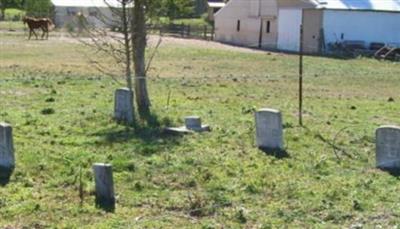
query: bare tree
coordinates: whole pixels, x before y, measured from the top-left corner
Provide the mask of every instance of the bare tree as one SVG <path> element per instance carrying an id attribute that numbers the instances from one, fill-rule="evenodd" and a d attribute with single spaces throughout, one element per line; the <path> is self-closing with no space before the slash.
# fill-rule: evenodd
<path id="1" fill-rule="evenodd" d="M 94 48 L 95 52 L 101 54 L 106 54 L 112 57 L 119 66 L 123 67 L 127 87 L 132 91 L 134 91 L 138 112 L 141 118 L 146 118 L 150 113 L 150 108 L 151 104 L 147 87 L 147 72 L 161 42 L 161 36 L 158 42 L 153 53 L 151 54 L 148 62 L 146 63 L 145 53 L 147 44 L 146 19 L 146 12 L 148 4 L 146 0 L 116 0 L 121 4 L 121 8 L 113 7 L 104 0 L 108 5 L 113 15 L 117 15 L 117 19 L 103 14 L 98 10 L 99 14 L 96 17 L 108 27 L 117 27 L 122 26 L 120 29 L 120 34 L 110 32 L 105 29 L 98 28 L 91 26 L 87 22 L 80 25 L 88 35 L 91 40 L 79 39 L 85 44 Z M 118 81 L 118 75 L 109 70 L 97 61 L 90 61 L 98 70 L 112 77 Z M 134 71 L 134 86 L 132 80 L 132 74 Z"/>
<path id="2" fill-rule="evenodd" d="M 131 57 L 130 53 L 131 53 L 129 29 L 129 21 L 127 9 L 127 4 L 131 3 L 132 0 L 119 0 L 120 3 L 121 1 L 122 7 L 122 18 L 124 41 L 125 52 L 126 58 L 126 76 L 127 86 L 132 92 L 133 87 L 132 86 L 131 62 Z"/>
<path id="3" fill-rule="evenodd" d="M 108 7 L 114 17 L 102 13 L 101 9 L 96 9 L 96 14 L 95 19 L 101 22 L 104 26 L 92 25 L 87 16 L 78 11 L 76 17 L 76 25 L 78 28 L 78 33 L 73 33 L 81 42 L 90 47 L 91 47 L 95 55 L 88 56 L 90 62 L 96 69 L 105 74 L 112 77 L 115 80 L 119 82 L 118 79 L 123 72 L 127 87 L 133 92 L 132 75 L 132 52 L 131 31 L 132 13 L 128 6 L 134 1 L 132 0 L 116 0 L 121 4 L 121 8 L 117 8 L 109 4 L 108 0 L 104 0 Z M 111 56 L 114 61 L 114 67 L 110 69 L 109 65 L 105 65 L 94 59 L 100 56 L 103 58 L 106 56 Z M 120 28 L 117 33 L 109 31 L 109 28 L 114 28 L 116 27 Z M 83 33 L 88 37 L 81 37 Z"/>
<path id="4" fill-rule="evenodd" d="M 150 112 L 150 107 L 151 105 L 147 88 L 147 75 L 145 59 L 146 41 L 147 36 L 146 29 L 145 4 L 145 0 L 134 0 L 133 15 L 132 31 L 133 55 L 135 70 L 135 93 L 136 101 L 140 117 L 146 117 Z"/>

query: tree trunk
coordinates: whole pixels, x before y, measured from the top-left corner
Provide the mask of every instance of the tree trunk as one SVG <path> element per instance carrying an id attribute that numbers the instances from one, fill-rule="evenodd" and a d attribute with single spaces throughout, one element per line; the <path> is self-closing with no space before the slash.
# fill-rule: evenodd
<path id="1" fill-rule="evenodd" d="M 135 96 L 139 114 L 141 118 L 146 118 L 150 113 L 150 106 L 151 106 L 147 88 L 146 68 L 145 59 L 146 38 L 145 15 L 145 5 L 143 0 L 134 0 L 134 20 L 132 24 L 133 26 L 132 33 L 133 31 L 133 44 L 134 50 L 133 57 L 135 72 Z"/>
<path id="2" fill-rule="evenodd" d="M 122 5 L 122 19 L 123 23 L 124 43 L 125 47 L 126 63 L 126 70 L 125 74 L 126 74 L 127 87 L 128 87 L 130 91 L 133 91 L 132 81 L 131 64 L 131 50 L 129 38 L 128 24 L 128 19 L 126 6 L 127 2 L 123 0 Z"/>
<path id="3" fill-rule="evenodd" d="M 1 10 L 0 21 L 4 21 L 5 19 L 5 8 L 1 8 L 0 10 L 0 12 Z"/>

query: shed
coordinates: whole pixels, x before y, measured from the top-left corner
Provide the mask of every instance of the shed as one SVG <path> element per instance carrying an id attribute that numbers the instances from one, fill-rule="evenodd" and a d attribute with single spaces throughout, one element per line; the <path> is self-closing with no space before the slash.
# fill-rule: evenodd
<path id="1" fill-rule="evenodd" d="M 57 27 L 69 26 L 74 24 L 76 19 L 76 15 L 81 15 L 85 17 L 87 22 L 92 26 L 97 27 L 110 27 L 117 22 L 114 21 L 119 21 L 118 16 L 114 14 L 110 7 L 116 8 L 120 8 L 123 6 L 116 0 L 50 0 L 54 8 L 54 22 Z"/>
<path id="2" fill-rule="evenodd" d="M 304 51 L 310 53 L 318 53 L 326 50 L 338 43 L 349 41 L 355 41 L 364 44 L 367 49 L 371 44 L 380 43 L 394 45 L 400 45 L 400 0 L 395 0 L 232 0 L 215 15 L 215 38 L 219 41 L 238 45 L 290 51 L 299 51 L 300 43 L 300 24 L 304 29 Z"/>
<path id="3" fill-rule="evenodd" d="M 210 21 L 214 21 L 214 15 L 227 4 L 226 3 L 224 0 L 208 0 L 208 20 Z"/>

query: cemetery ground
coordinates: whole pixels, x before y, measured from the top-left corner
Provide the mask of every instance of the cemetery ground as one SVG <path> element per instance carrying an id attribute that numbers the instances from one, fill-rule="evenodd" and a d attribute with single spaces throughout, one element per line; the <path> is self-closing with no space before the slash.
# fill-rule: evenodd
<path id="1" fill-rule="evenodd" d="M 269 228 L 286 226 L 294 228 L 309 227 L 387 227 L 399 224 L 400 181 L 397 177 L 375 168 L 375 129 L 381 125 L 400 123 L 399 104 L 400 69 L 398 63 L 359 58 L 349 60 L 320 57 L 305 57 L 304 99 L 304 128 L 298 125 L 297 116 L 298 92 L 297 75 L 298 57 L 294 55 L 211 48 L 183 43 L 168 43 L 161 45 L 149 71 L 149 89 L 153 105 L 154 118 L 148 125 L 141 123 L 137 129 L 116 124 L 112 119 L 114 91 L 122 85 L 96 71 L 87 61 L 88 48 L 78 43 L 50 37 L 49 41 L 27 41 L 21 33 L 0 33 L 0 119 L 13 125 L 16 162 L 16 168 L 8 184 L 0 187 L 0 226 L 14 228 L 80 227 L 109 228 Z M 282 110 L 284 126 L 284 140 L 288 157 L 282 158 L 259 151 L 255 145 L 254 111 L 264 107 Z M 92 166 L 96 162 L 113 164 L 117 205 L 114 213 L 107 213 L 94 206 L 94 186 Z M 198 115 L 213 129 L 208 133 L 174 136 L 163 133 L 163 127 L 183 125 L 183 116 Z M 98 61 L 112 68 L 113 64 L 104 56 Z"/>

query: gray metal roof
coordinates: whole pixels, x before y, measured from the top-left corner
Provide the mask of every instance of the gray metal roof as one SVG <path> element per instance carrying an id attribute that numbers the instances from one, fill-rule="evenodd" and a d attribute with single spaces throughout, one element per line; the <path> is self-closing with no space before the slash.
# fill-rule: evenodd
<path id="1" fill-rule="evenodd" d="M 326 9 L 330 9 L 351 10 L 360 10 L 383 11 L 400 11 L 400 0 L 313 0 L 311 1 L 315 4 L 317 8 Z"/>
<path id="2" fill-rule="evenodd" d="M 116 0 L 51 0 L 51 1 L 54 6 L 63 7 L 95 7 L 99 8 L 104 7 L 108 7 L 110 6 L 120 8 L 118 7 L 122 7 L 121 3 L 120 3 Z"/>

